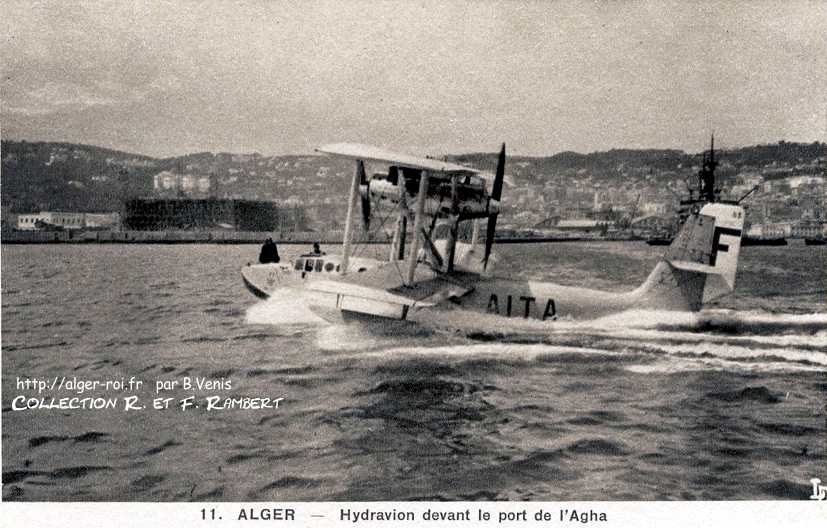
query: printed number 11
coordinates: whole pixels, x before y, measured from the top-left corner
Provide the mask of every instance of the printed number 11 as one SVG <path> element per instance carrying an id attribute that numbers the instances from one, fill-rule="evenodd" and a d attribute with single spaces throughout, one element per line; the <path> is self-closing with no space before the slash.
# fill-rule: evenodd
<path id="1" fill-rule="evenodd" d="M 202 516 L 202 520 L 207 520 L 208 518 L 208 512 L 209 514 L 209 520 L 216 520 L 216 515 L 215 510 L 214 508 L 209 510 L 203 509 L 201 511 Z"/>

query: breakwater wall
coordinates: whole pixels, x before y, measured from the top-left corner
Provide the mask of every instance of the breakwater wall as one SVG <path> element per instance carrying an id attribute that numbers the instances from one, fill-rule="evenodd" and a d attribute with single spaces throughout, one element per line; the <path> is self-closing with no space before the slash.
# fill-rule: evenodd
<path id="1" fill-rule="evenodd" d="M 324 244 L 341 244 L 344 234 L 339 231 L 317 232 L 304 232 L 228 231 L 224 230 L 206 231 L 167 230 L 163 231 L 142 231 L 134 230 L 112 231 L 77 231 L 65 230 L 63 231 L 12 231 L 1 234 L 0 240 L 4 244 L 44 244 L 67 243 L 80 244 L 93 243 L 148 244 L 260 244 L 269 237 L 278 243 L 310 244 L 317 242 Z M 498 244 L 519 243 L 564 242 L 610 240 L 621 241 L 634 240 L 634 238 L 599 237 L 589 234 L 578 236 L 571 234 L 557 236 L 500 236 L 495 239 Z M 368 237 L 361 233 L 356 233 L 354 243 L 380 244 L 389 243 L 389 238 L 381 234 Z"/>
<path id="2" fill-rule="evenodd" d="M 269 237 L 280 243 L 312 244 L 314 242 L 320 242 L 324 244 L 342 243 L 342 232 L 281 232 L 237 231 L 178 231 L 174 230 L 158 231 L 72 231 L 14 231 L 2 234 L 2 244 L 101 243 L 171 244 L 260 244 Z M 365 242 L 384 243 L 386 240 L 368 240 Z"/>

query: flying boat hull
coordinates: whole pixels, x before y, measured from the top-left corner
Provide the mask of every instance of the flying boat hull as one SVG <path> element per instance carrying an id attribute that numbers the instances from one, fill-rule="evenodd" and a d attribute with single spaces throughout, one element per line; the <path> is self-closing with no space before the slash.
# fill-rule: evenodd
<path id="1" fill-rule="evenodd" d="M 311 282 L 324 279 L 328 280 L 340 276 L 342 271 L 342 258 L 338 255 L 325 255 L 305 254 L 288 263 L 248 264 L 241 269 L 242 280 L 246 288 L 257 297 L 266 299 L 279 289 L 301 287 Z M 348 267 L 351 273 L 362 273 L 381 264 L 379 260 L 368 258 L 351 258 Z"/>

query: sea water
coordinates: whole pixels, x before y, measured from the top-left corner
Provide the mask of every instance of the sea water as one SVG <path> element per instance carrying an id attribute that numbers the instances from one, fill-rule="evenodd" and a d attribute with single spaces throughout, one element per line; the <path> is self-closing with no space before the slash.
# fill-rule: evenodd
<path id="1" fill-rule="evenodd" d="M 307 308 L 300 292 L 284 290 L 265 302 L 252 297 L 242 286 L 239 267 L 257 258 L 257 246 L 185 245 L 39 245 L 2 247 L 2 327 L 3 499 L 8 500 L 93 501 L 254 500 L 501 500 L 805 499 L 812 493 L 810 478 L 825 478 L 825 403 L 827 391 L 827 312 L 825 305 L 825 249 L 797 244 L 779 248 L 743 248 L 735 293 L 696 313 L 631 311 L 594 321 L 552 320 L 526 333 L 511 332 L 507 323 L 470 337 L 458 332 L 421 330 L 400 335 L 326 323 Z M 663 250 L 637 241 L 500 245 L 498 273 L 616 291 L 634 288 L 644 280 Z M 12 408 L 15 397 L 33 398 L 119 398 L 117 409 Z M 198 401 L 210 397 L 241 402 L 235 407 L 208 409 Z M 48 384 L 41 392 L 18 384 L 35 378 Z M 286 259 L 308 248 L 282 245 L 280 252 Z M 51 386 L 85 387 L 100 382 L 81 395 Z M 363 248 L 365 254 L 385 255 L 385 246 Z M 133 409 L 124 410 L 124 399 L 132 397 Z M 261 407 L 264 397 L 279 404 Z"/>

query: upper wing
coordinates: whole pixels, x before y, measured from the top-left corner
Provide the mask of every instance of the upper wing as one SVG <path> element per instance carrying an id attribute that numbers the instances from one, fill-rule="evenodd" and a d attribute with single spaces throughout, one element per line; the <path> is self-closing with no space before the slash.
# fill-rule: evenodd
<path id="1" fill-rule="evenodd" d="M 476 175 L 489 182 L 494 181 L 494 175 L 489 172 L 462 165 L 439 160 L 391 152 L 374 146 L 354 143 L 338 143 L 321 146 L 315 150 L 319 152 L 358 160 L 380 162 L 413 169 L 458 174 L 471 174 Z M 510 186 L 514 185 L 512 179 L 506 175 L 503 181 Z"/>
<path id="2" fill-rule="evenodd" d="M 354 159 L 388 163 L 398 166 L 421 170 L 440 172 L 446 172 L 479 174 L 484 172 L 470 167 L 438 160 L 391 152 L 380 148 L 368 145 L 351 143 L 337 143 L 322 146 L 316 149 L 319 152 Z"/>

